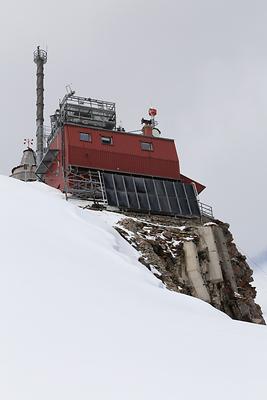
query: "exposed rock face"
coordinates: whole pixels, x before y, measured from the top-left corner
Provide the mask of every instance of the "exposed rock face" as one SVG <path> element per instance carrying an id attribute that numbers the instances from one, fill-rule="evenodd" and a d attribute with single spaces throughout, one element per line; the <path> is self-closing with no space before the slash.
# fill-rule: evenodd
<path id="1" fill-rule="evenodd" d="M 171 290 L 201 298 L 227 314 L 234 319 L 261 324 L 265 324 L 260 306 L 255 303 L 256 289 L 250 284 L 253 280 L 252 271 L 246 261 L 246 257 L 239 253 L 229 230 L 229 225 L 217 220 L 201 222 L 197 220 L 180 219 L 162 216 L 147 216 L 133 215 L 120 221 L 116 228 L 120 234 L 140 252 L 139 261 L 148 268 Z"/>

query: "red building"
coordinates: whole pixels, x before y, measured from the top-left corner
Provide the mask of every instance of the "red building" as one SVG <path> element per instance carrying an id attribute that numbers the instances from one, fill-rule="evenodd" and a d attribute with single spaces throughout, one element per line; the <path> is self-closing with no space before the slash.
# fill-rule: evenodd
<path id="1" fill-rule="evenodd" d="M 160 132 L 155 126 L 154 118 L 156 110 L 150 109 L 151 120 L 142 120 L 143 126 L 139 133 L 129 133 L 120 128 L 116 128 L 116 112 L 114 103 L 79 97 L 72 93 L 65 96 L 59 108 L 51 118 L 52 130 L 47 150 L 37 170 L 37 175 L 41 176 L 43 181 L 48 184 L 68 193 L 90 199 L 100 201 L 112 206 L 140 211 L 158 212 L 179 215 L 200 215 L 195 194 L 203 190 L 204 186 L 182 175 L 180 171 L 179 161 L 174 140 L 160 137 Z"/>

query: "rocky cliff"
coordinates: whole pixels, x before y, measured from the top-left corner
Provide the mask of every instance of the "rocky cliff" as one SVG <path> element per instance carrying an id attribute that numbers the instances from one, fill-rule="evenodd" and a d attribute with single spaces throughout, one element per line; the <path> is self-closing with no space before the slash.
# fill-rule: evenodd
<path id="1" fill-rule="evenodd" d="M 239 252 L 233 240 L 233 236 L 229 230 L 229 225 L 218 220 L 207 220 L 203 221 L 188 219 L 174 218 L 163 216 L 155 216 L 131 214 L 120 221 L 116 228 L 119 233 L 133 246 L 139 251 L 140 255 L 139 261 L 161 280 L 168 289 L 200 298 L 227 314 L 234 319 L 261 324 L 265 324 L 260 306 L 255 303 L 256 289 L 251 285 L 253 272 L 246 261 L 246 257 Z"/>

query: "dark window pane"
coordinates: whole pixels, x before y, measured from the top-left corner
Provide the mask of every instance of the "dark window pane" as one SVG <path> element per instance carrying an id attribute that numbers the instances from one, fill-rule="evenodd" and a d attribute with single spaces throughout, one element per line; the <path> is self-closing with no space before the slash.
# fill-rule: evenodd
<path id="1" fill-rule="evenodd" d="M 175 191 L 174 189 L 173 182 L 169 181 L 165 181 L 165 187 L 168 195 L 171 196 L 175 197 Z"/>
<path id="2" fill-rule="evenodd" d="M 119 204 L 119 206 L 123 207 L 128 208 L 128 203 L 126 195 L 126 193 L 121 191 L 117 191 L 117 195 Z"/>
<path id="3" fill-rule="evenodd" d="M 137 192 L 140 193 L 138 192 L 142 193 L 146 193 L 146 190 L 144 184 L 144 179 L 142 178 L 135 177 L 134 179 L 136 187 Z"/>
<path id="4" fill-rule="evenodd" d="M 192 215 L 188 206 L 188 202 L 185 194 L 184 185 L 180 182 L 175 182 L 175 186 L 177 194 L 181 208 L 182 212 L 182 215 Z"/>
<path id="5" fill-rule="evenodd" d="M 177 195 L 180 198 L 178 199 L 183 198 L 187 197 L 185 195 L 184 187 L 182 183 L 181 182 L 177 182 L 176 180 L 175 185 L 175 187 Z"/>
<path id="6" fill-rule="evenodd" d="M 161 211 L 159 205 L 158 199 L 157 199 L 156 195 L 148 195 L 149 199 L 150 207 L 151 211 L 156 212 L 157 212 Z"/>
<path id="7" fill-rule="evenodd" d="M 101 139 L 102 144 L 111 145 L 113 142 L 112 137 L 108 137 L 102 136 Z"/>
<path id="8" fill-rule="evenodd" d="M 153 150 L 153 144 L 149 142 L 141 142 L 141 148 L 142 150 L 151 151 Z"/>
<path id="9" fill-rule="evenodd" d="M 112 190 L 108 189 L 106 191 L 108 203 L 111 206 L 117 206 L 117 202 L 115 194 L 116 193 Z"/>
<path id="10" fill-rule="evenodd" d="M 169 195 L 169 200 L 172 212 L 173 213 L 179 215 L 181 214 L 180 208 L 177 201 L 176 197 L 170 196 Z"/>
<path id="11" fill-rule="evenodd" d="M 123 182 L 123 178 L 122 175 L 120 175 L 114 174 L 115 185 L 117 190 L 124 191 L 125 191 Z"/>
<path id="12" fill-rule="evenodd" d="M 104 173 L 103 176 L 106 189 L 110 189 L 114 190 L 114 186 L 112 176 L 112 174 Z"/>
<path id="13" fill-rule="evenodd" d="M 133 181 L 133 177 L 129 176 L 124 176 L 124 179 L 127 192 L 135 192 L 134 184 Z"/>
<path id="14" fill-rule="evenodd" d="M 146 194 L 140 193 L 138 193 L 138 197 L 140 205 L 140 208 L 143 210 L 149 210 L 149 207 Z"/>
<path id="15" fill-rule="evenodd" d="M 130 207 L 131 209 L 138 210 L 139 208 L 138 202 L 137 199 L 136 194 L 132 192 L 128 192 L 128 196 Z"/>
<path id="16" fill-rule="evenodd" d="M 154 180 L 155 184 L 156 190 L 159 196 L 164 196 L 166 195 L 165 192 L 163 184 L 164 183 L 160 180 L 156 180 L 156 179 Z"/>
<path id="17" fill-rule="evenodd" d="M 184 187 L 188 198 L 191 199 L 195 199 L 196 197 L 196 195 L 192 185 L 190 184 L 184 184 Z"/>
<path id="18" fill-rule="evenodd" d="M 80 132 L 80 141 L 92 142 L 91 141 L 91 135 L 87 133 Z"/>
<path id="19" fill-rule="evenodd" d="M 188 184 L 184 184 L 185 188 L 189 202 L 192 214 L 195 215 L 200 215 L 199 205 L 198 204 L 195 192 L 192 185 Z"/>
<path id="20" fill-rule="evenodd" d="M 152 178 L 145 178 L 145 183 L 146 189 L 149 195 L 150 194 L 155 194 L 155 189 L 154 185 L 153 180 Z"/>
<path id="21" fill-rule="evenodd" d="M 171 212 L 170 209 L 166 196 L 159 196 L 159 201 L 162 213 L 163 212 L 169 213 Z"/>

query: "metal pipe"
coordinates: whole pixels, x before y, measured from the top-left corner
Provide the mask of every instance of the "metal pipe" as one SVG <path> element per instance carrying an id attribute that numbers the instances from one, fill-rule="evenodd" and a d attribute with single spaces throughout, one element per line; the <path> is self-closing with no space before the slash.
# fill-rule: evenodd
<path id="1" fill-rule="evenodd" d="M 37 166 L 39 165 L 43 157 L 44 147 L 44 65 L 47 61 L 47 51 L 41 50 L 38 45 L 36 52 L 35 50 L 34 55 L 34 61 L 37 66 L 36 78 L 37 76 L 36 85 L 36 93 L 37 97 L 36 106 L 36 139 L 37 143 L 36 144 Z"/>

